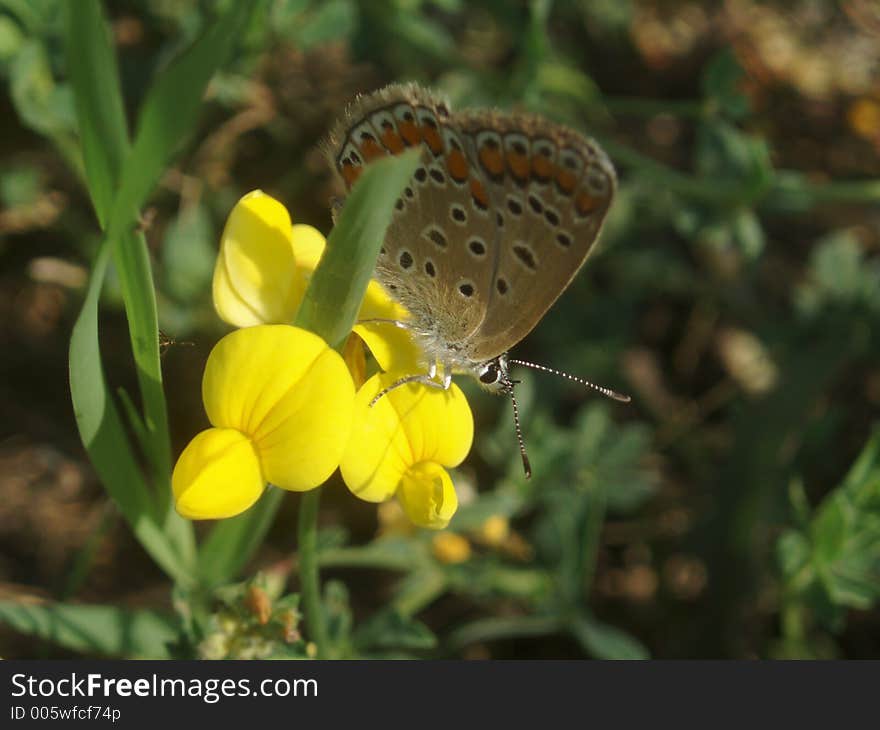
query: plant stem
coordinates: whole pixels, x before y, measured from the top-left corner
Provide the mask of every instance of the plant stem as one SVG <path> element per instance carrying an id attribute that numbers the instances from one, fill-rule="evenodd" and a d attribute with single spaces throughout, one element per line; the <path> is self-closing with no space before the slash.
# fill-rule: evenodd
<path id="1" fill-rule="evenodd" d="M 320 488 L 303 493 L 300 505 L 298 525 L 298 542 L 300 585 L 308 634 L 316 646 L 316 659 L 326 659 L 326 636 L 320 589 L 317 548 L 317 521 L 320 499 Z"/>

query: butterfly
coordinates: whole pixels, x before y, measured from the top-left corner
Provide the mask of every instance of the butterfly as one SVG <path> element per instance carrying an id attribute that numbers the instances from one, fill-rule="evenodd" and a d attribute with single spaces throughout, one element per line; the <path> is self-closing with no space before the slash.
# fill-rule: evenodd
<path id="1" fill-rule="evenodd" d="M 597 143 L 568 128 L 536 115 L 485 110 L 453 112 L 444 98 L 415 84 L 395 84 L 355 99 L 330 134 L 327 157 L 348 192 L 369 162 L 413 148 L 421 149 L 420 164 L 397 202 L 376 264 L 375 277 L 394 299 L 410 311 L 411 319 L 393 324 L 410 330 L 425 356 L 425 372 L 405 376 L 375 396 L 374 403 L 391 389 L 413 382 L 448 389 L 453 373 L 471 374 L 485 389 L 511 396 L 517 437 L 527 477 L 531 472 L 521 432 L 510 365 L 524 365 L 572 379 L 616 400 L 629 401 L 629 397 L 560 371 L 509 357 L 508 351 L 532 330 L 576 275 L 596 242 L 617 187 L 613 165 Z"/>

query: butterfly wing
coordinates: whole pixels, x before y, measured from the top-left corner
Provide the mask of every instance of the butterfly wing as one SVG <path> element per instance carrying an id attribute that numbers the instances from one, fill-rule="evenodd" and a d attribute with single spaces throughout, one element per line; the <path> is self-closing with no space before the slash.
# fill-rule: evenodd
<path id="1" fill-rule="evenodd" d="M 412 313 L 415 328 L 454 350 L 468 340 L 486 316 L 494 264 L 492 253 L 495 233 L 485 183 L 479 170 L 471 164 L 462 138 L 443 99 L 414 85 L 395 85 L 357 99 L 331 135 L 329 155 L 347 190 L 351 189 L 365 164 L 384 155 L 397 155 L 410 148 L 421 148 L 421 163 L 397 204 L 377 263 L 376 276 L 393 297 Z M 443 360 L 445 352 L 431 353 Z"/>
<path id="2" fill-rule="evenodd" d="M 616 177 L 612 164 L 596 143 L 573 131 L 535 116 L 494 112 L 464 112 L 455 119 L 473 152 L 475 164 L 489 182 L 488 191 L 497 221 L 497 247 L 488 305 L 483 319 L 472 335 L 467 351 L 476 361 L 488 360 L 508 350 L 528 334 L 574 278 L 595 243 L 615 191 Z"/>

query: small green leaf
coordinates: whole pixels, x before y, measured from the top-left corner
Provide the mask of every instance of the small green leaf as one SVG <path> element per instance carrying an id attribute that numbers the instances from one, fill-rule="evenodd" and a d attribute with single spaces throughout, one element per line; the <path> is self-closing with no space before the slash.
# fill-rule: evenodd
<path id="1" fill-rule="evenodd" d="M 41 638 L 61 647 L 85 654 L 124 658 L 149 659 L 170 659 L 170 647 L 180 638 L 174 617 L 147 610 L 128 610 L 111 606 L 54 604 L 42 605 L 28 605 L 2 601 L 0 605 L 0 620 L 21 633 Z"/>
<path id="2" fill-rule="evenodd" d="M 743 207 L 735 213 L 731 222 L 731 231 L 733 242 L 748 260 L 756 260 L 764 250 L 765 242 L 764 232 L 759 220 L 752 209 Z"/>
<path id="3" fill-rule="evenodd" d="M 57 84 L 52 75 L 47 52 L 41 41 L 34 39 L 27 39 L 12 60 L 9 70 L 11 98 L 19 115 L 24 123 L 31 128 L 50 137 L 60 134 L 71 132 L 75 124 L 73 100 L 69 87 Z"/>
<path id="4" fill-rule="evenodd" d="M 393 213 L 393 207 L 419 163 L 418 152 L 410 151 L 399 156 L 383 158 L 367 166 L 348 198 L 337 222 L 327 241 L 327 247 L 313 275 L 298 314 L 297 325 L 319 334 L 332 348 L 340 347 L 351 331 L 375 266 L 375 262 Z"/>
<path id="5" fill-rule="evenodd" d="M 378 649 L 408 649 L 412 650 L 431 649 L 437 645 L 437 638 L 424 624 L 411 617 L 402 614 L 392 608 L 378 613 L 363 622 L 353 636 L 353 642 L 358 651 Z"/>
<path id="6" fill-rule="evenodd" d="M 777 561 L 784 577 L 790 579 L 797 575 L 808 563 L 811 557 L 809 542 L 804 535 L 795 530 L 786 530 L 780 537 L 776 545 L 776 551 Z"/>
<path id="7" fill-rule="evenodd" d="M 816 559 L 820 562 L 830 563 L 835 561 L 839 556 L 845 542 L 850 524 L 847 506 L 841 498 L 829 498 L 824 501 L 813 522 L 811 533 Z"/>
<path id="8" fill-rule="evenodd" d="M 345 658 L 351 653 L 351 636 L 353 620 L 349 599 L 348 591 L 344 584 L 336 580 L 326 582 L 324 589 L 323 606 L 327 640 L 331 649 L 329 658 Z"/>
<path id="9" fill-rule="evenodd" d="M 732 50 L 726 49 L 716 55 L 707 65 L 703 75 L 702 86 L 704 95 L 715 101 L 720 111 L 732 119 L 737 120 L 747 116 L 750 110 L 749 100 L 741 90 L 740 85 L 745 75 Z"/>
<path id="10" fill-rule="evenodd" d="M 0 16 L 0 62 L 5 63 L 17 53 L 21 47 L 24 41 L 24 35 L 18 25 L 10 18 L 6 16 Z"/>
<path id="11" fill-rule="evenodd" d="M 872 507 L 880 513 L 880 427 L 877 427 L 846 476 L 841 488 L 848 493 L 854 502 L 865 507 Z"/>
<path id="12" fill-rule="evenodd" d="M 581 616 L 574 620 L 571 625 L 572 634 L 588 654 L 597 659 L 640 660 L 650 658 L 649 652 L 638 640 L 619 629 L 600 622 L 589 616 Z"/>
<path id="13" fill-rule="evenodd" d="M 738 197 L 743 204 L 755 200 L 765 192 L 773 181 L 773 170 L 766 142 L 761 138 L 747 134 L 728 123 L 716 118 L 704 120 L 699 126 L 696 153 L 696 167 L 701 177 L 710 181 L 712 185 L 734 182 L 739 189 Z"/>

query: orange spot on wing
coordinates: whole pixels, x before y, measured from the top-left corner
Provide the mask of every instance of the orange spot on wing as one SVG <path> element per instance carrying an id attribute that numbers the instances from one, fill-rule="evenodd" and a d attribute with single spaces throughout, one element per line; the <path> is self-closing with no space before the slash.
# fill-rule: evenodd
<path id="1" fill-rule="evenodd" d="M 424 123 L 421 127 L 421 131 L 422 137 L 434 155 L 438 155 L 442 152 L 444 147 L 442 139 L 436 127 Z"/>
<path id="2" fill-rule="evenodd" d="M 539 154 L 535 154 L 532 158 L 532 170 L 535 176 L 543 180 L 549 179 L 552 175 L 553 169 L 553 165 L 549 159 L 543 155 Z"/>
<path id="3" fill-rule="evenodd" d="M 381 136 L 381 140 L 385 147 L 391 151 L 395 155 L 400 153 L 405 149 L 405 145 L 399 134 L 398 135 L 392 127 L 389 127 L 384 129 Z"/>
<path id="4" fill-rule="evenodd" d="M 371 136 L 363 139 L 360 146 L 360 150 L 365 161 L 369 162 L 373 160 L 386 155 L 385 151 Z"/>
<path id="5" fill-rule="evenodd" d="M 484 186 L 477 178 L 471 178 L 470 185 L 470 189 L 472 197 L 478 208 L 485 210 L 489 208 L 489 199 Z"/>
<path id="6" fill-rule="evenodd" d="M 577 183 L 577 178 L 570 170 L 561 167 L 557 167 L 555 173 L 555 177 L 557 185 L 560 191 L 567 195 L 571 194 Z"/>
<path id="7" fill-rule="evenodd" d="M 346 184 L 347 188 L 351 188 L 354 184 L 362 172 L 362 168 L 359 166 L 354 166 L 351 162 L 346 160 L 342 164 L 340 172 Z"/>
<path id="8" fill-rule="evenodd" d="M 575 206 L 578 213 L 582 216 L 586 216 L 595 210 L 599 204 L 599 200 L 595 198 L 585 191 L 580 191 L 575 200 Z"/>
<path id="9" fill-rule="evenodd" d="M 479 151 L 479 159 L 484 168 L 493 176 L 501 176 L 504 172 L 504 160 L 500 151 L 496 148 L 492 148 L 484 144 Z"/>
<path id="10" fill-rule="evenodd" d="M 467 179 L 469 167 L 466 159 L 461 150 L 452 149 L 446 158 L 446 165 L 450 175 L 456 182 L 463 182 Z"/>
<path id="11" fill-rule="evenodd" d="M 398 129 L 402 137 L 409 146 L 417 145 L 421 140 L 421 134 L 418 126 L 412 121 L 403 120 L 398 122 Z"/>
<path id="12" fill-rule="evenodd" d="M 526 155 L 513 152 L 508 152 L 506 159 L 508 167 L 515 178 L 521 181 L 527 180 L 530 173 L 530 166 L 529 161 Z"/>

